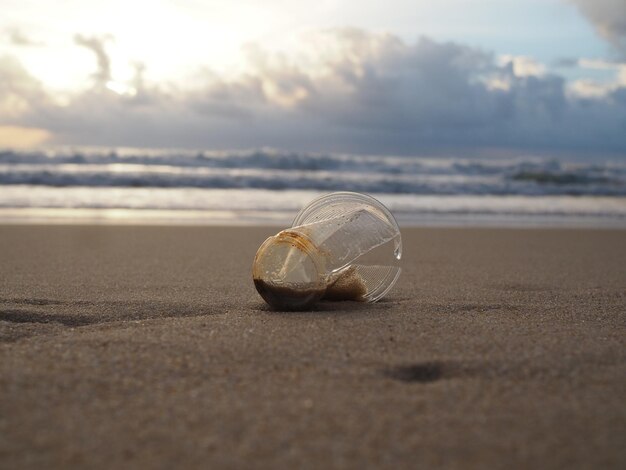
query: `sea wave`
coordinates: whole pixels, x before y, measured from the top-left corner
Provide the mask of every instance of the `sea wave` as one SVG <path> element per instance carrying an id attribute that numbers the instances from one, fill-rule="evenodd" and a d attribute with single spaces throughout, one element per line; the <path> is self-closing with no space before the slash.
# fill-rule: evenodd
<path id="1" fill-rule="evenodd" d="M 10 151 L 0 152 L 0 185 L 17 185 L 67 187 L 132 187 L 155 188 L 256 189 L 330 191 L 345 190 L 374 193 L 430 195 L 523 195 L 626 196 L 626 163 L 587 163 L 531 158 L 501 159 L 423 158 L 337 154 L 315 154 L 259 150 L 244 152 L 199 152 L 121 149 L 114 151 L 96 149 L 30 152 Z"/>

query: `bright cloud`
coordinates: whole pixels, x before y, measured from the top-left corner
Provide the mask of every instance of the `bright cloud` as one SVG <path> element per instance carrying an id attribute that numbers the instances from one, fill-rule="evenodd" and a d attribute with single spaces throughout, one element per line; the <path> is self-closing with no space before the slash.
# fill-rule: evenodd
<path id="1" fill-rule="evenodd" d="M 580 69 L 595 70 L 613 72 L 611 78 L 606 80 L 581 79 L 575 80 L 568 84 L 568 91 L 572 96 L 589 99 L 609 99 L 613 96 L 619 96 L 626 88 L 626 63 L 615 62 L 602 59 L 593 59 L 581 58 L 575 63 Z"/>
<path id="2" fill-rule="evenodd" d="M 501 55 L 498 60 L 498 64 L 502 66 L 510 65 L 513 69 L 513 73 L 518 76 L 540 76 L 545 74 L 546 68 L 544 64 L 542 64 L 531 57 L 525 56 Z"/>

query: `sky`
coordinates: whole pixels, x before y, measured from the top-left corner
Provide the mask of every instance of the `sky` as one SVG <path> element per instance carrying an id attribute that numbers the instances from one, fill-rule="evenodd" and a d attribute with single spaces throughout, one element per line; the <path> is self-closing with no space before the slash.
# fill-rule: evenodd
<path id="1" fill-rule="evenodd" d="M 0 148 L 54 147 L 59 145 L 207 149 L 243 149 L 269 147 L 297 151 L 408 155 L 550 155 L 626 157 L 626 0 L 385 0 L 318 0 L 314 2 L 299 0 L 176 0 L 72 0 L 58 1 L 0 0 Z"/>

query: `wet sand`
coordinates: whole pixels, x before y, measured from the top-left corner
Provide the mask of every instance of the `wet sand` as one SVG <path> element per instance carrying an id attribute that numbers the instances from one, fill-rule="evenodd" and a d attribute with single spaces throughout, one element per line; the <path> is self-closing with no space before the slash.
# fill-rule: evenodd
<path id="1" fill-rule="evenodd" d="M 403 229 L 405 262 L 401 280 L 385 301 L 371 305 L 352 302 L 323 303 L 313 312 L 274 312 L 267 309 L 251 282 L 251 263 L 259 243 L 277 230 L 269 228 L 0 226 L 0 468 L 434 468 L 622 468 L 626 467 L 626 232 L 617 230 Z"/>

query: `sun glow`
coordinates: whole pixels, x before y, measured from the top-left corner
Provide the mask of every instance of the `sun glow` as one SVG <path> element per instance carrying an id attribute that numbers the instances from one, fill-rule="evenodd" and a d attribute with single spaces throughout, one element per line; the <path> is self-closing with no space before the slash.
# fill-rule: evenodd
<path id="1" fill-rule="evenodd" d="M 182 83 L 200 69 L 219 70 L 221 74 L 239 70 L 245 60 L 244 45 L 251 42 L 265 42 L 274 45 L 281 42 L 293 9 L 277 0 L 261 5 L 251 1 L 241 3 L 151 0 L 139 0 L 131 2 L 120 0 L 81 2 L 69 0 L 63 9 L 46 9 L 47 17 L 42 19 L 42 9 L 25 2 L 13 2 L 8 20 L 16 17 L 16 24 L 24 24 L 23 18 L 32 18 L 31 23 L 46 23 L 46 28 L 39 28 L 28 46 L 25 39 L 21 44 L 0 42 L 0 52 L 18 56 L 26 68 L 48 88 L 56 90 L 79 90 L 93 86 L 93 78 L 97 65 L 93 52 L 77 43 L 76 37 L 99 41 L 109 63 L 110 76 L 104 85 L 116 93 L 128 93 L 138 62 L 145 67 L 147 78 L 156 82 L 173 81 Z"/>
<path id="2" fill-rule="evenodd" d="M 123 83 L 110 80 L 106 84 L 106 88 L 120 95 L 128 95 L 133 96 L 137 94 L 137 90 L 133 87 Z"/>
<path id="3" fill-rule="evenodd" d="M 43 129 L 21 127 L 15 126 L 0 126 L 0 148 L 20 148 L 20 149 L 36 147 L 46 142 L 51 136 L 49 132 Z"/>

